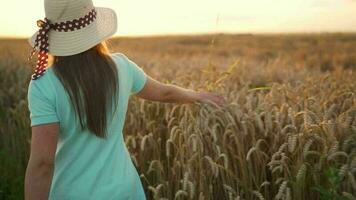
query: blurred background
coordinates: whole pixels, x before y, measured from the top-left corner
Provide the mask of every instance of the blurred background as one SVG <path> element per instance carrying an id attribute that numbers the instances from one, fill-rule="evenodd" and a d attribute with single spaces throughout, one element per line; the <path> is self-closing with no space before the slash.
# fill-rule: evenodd
<path id="1" fill-rule="evenodd" d="M 356 31 L 355 20 L 356 22 L 356 1 L 352 0 L 277 0 L 273 1 L 265 0 L 252 0 L 248 1 L 240 0 L 222 0 L 218 1 L 214 0 L 199 0 L 191 1 L 187 0 L 175 1 L 154 0 L 150 1 L 126 0 L 102 0 L 93 2 L 97 6 L 108 7 L 113 9 L 117 12 L 118 16 L 119 29 L 116 35 L 127 36 L 160 35 L 171 34 L 188 34 L 211 33 L 220 33 L 224 32 L 233 33 L 276 33 L 335 32 L 349 32 Z M 13 0 L 11 1 L 6 1 L 0 9 L 0 36 L 7 37 L 28 37 L 37 30 L 36 20 L 45 18 L 43 1 L 29 1 Z"/>

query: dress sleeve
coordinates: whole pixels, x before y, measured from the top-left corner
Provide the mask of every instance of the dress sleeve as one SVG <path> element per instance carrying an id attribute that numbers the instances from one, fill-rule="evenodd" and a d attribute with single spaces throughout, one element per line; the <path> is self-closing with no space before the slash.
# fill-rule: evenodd
<path id="1" fill-rule="evenodd" d="M 40 84 L 40 80 L 32 81 L 31 79 L 28 89 L 28 106 L 30 113 L 31 126 L 56 122 L 60 122 L 59 121 L 56 111 L 55 103 L 53 98 L 50 98 L 50 95 L 48 91 L 46 91 L 42 83 Z"/>
<path id="2" fill-rule="evenodd" d="M 132 81 L 131 94 L 135 94 L 142 90 L 147 80 L 147 75 L 142 68 L 137 65 L 136 63 L 129 59 L 128 60 L 128 64 L 130 69 L 132 73 Z"/>

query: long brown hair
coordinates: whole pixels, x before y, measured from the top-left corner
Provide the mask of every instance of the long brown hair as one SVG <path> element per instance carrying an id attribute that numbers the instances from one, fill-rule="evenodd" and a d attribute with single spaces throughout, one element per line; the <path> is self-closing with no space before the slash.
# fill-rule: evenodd
<path id="1" fill-rule="evenodd" d="M 87 128 L 93 133 L 100 138 L 107 138 L 107 111 L 112 108 L 112 101 L 115 101 L 115 109 L 117 108 L 118 78 L 117 69 L 114 62 L 111 57 L 105 41 L 86 51 L 75 55 L 67 56 L 52 56 L 54 71 L 56 75 L 62 83 L 69 95 L 73 106 L 79 119 L 82 130 Z"/>

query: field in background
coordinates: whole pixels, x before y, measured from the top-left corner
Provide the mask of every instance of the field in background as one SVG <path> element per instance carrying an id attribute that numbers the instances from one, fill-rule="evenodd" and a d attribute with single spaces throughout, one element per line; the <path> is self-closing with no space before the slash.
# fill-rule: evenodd
<path id="1" fill-rule="evenodd" d="M 192 89 L 214 91 L 223 95 L 229 103 L 226 107 L 218 108 L 209 104 L 173 104 L 150 102 L 133 97 L 130 102 L 125 128 L 126 143 L 140 174 L 148 199 L 320 199 L 324 196 L 328 199 L 349 199 L 356 198 L 356 167 L 356 74 L 356 34 L 322 34 L 320 35 L 220 35 L 132 38 L 118 38 L 110 40 L 110 45 L 113 50 L 123 52 L 143 68 L 147 74 L 160 81 L 175 84 Z M 0 40 L 0 199 L 22 199 L 24 174 L 29 154 L 30 128 L 26 97 L 31 70 L 26 63 L 29 47 L 25 40 Z"/>

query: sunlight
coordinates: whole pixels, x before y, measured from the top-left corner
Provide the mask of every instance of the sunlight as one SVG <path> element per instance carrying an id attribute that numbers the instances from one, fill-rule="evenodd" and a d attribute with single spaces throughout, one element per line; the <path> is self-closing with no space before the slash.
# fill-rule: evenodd
<path id="1" fill-rule="evenodd" d="M 190 1 L 186 0 L 174 1 L 155 0 L 149 1 L 123 0 L 119 1 L 115 0 L 104 0 L 100 1 L 94 1 L 95 6 L 109 7 L 113 9 L 117 12 L 119 29 L 116 35 L 132 36 L 149 35 L 203 33 L 230 32 L 254 33 L 275 32 L 345 32 L 356 31 L 355 21 L 356 23 L 356 1 L 348 0 L 277 0 L 273 1 L 261 0 L 253 0 L 249 1 L 237 0 L 204 1 L 200 0 Z M 6 1 L 0 12 L 0 36 L 23 37 L 29 37 L 37 28 L 35 23 L 37 19 L 44 19 L 44 14 L 43 1 L 29 1 L 13 0 L 11 1 Z"/>

